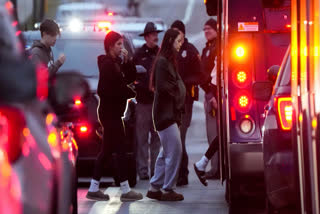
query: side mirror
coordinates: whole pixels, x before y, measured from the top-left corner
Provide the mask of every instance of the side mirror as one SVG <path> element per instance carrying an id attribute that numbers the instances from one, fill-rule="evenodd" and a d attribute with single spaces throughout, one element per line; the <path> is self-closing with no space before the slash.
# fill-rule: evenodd
<path id="1" fill-rule="evenodd" d="M 49 100 L 55 110 L 56 110 L 55 107 L 59 107 L 67 105 L 71 103 L 73 103 L 75 98 L 83 98 L 81 99 L 88 97 L 90 93 L 90 90 L 89 85 L 87 81 L 80 73 L 73 71 L 64 71 L 66 72 L 61 72 L 57 73 L 55 79 L 49 89 Z"/>
<path id="2" fill-rule="evenodd" d="M 253 98 L 256 100 L 265 101 L 269 101 L 270 98 L 272 93 L 273 87 L 273 83 L 269 81 L 264 81 L 266 82 L 257 82 L 253 83 L 252 90 Z"/>

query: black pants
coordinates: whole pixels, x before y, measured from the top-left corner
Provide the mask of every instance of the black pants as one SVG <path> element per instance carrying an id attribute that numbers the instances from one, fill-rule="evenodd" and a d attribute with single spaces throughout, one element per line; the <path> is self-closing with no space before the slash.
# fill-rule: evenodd
<path id="1" fill-rule="evenodd" d="M 219 148 L 219 140 L 218 136 L 216 136 L 213 141 L 210 145 L 205 154 L 205 155 L 209 161 L 212 158 L 216 151 L 217 152 Z"/>
<path id="2" fill-rule="evenodd" d="M 188 167 L 188 155 L 186 149 L 186 137 L 187 131 L 190 125 L 192 117 L 193 102 L 193 98 L 189 96 L 186 96 L 185 107 L 185 112 L 186 113 L 182 114 L 182 123 L 180 127 L 180 131 L 182 146 L 182 158 L 180 166 L 179 175 L 178 179 L 187 179 L 188 177 L 189 172 Z"/>
<path id="3" fill-rule="evenodd" d="M 103 136 L 103 140 L 101 150 L 96 160 L 93 178 L 94 179 L 99 181 L 102 176 L 102 172 L 106 163 L 110 161 L 112 157 L 112 153 L 117 153 L 117 160 L 116 167 L 120 182 L 128 180 L 128 174 L 126 154 L 128 149 L 125 143 L 126 143 L 125 138 L 125 134 L 123 122 L 121 118 L 113 119 L 102 119 L 102 121 L 100 117 L 100 121 L 104 129 Z"/>

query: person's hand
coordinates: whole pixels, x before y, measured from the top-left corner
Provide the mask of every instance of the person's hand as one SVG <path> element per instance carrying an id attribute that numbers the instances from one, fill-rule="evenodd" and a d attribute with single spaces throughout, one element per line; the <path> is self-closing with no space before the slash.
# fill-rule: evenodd
<path id="1" fill-rule="evenodd" d="M 64 64 L 64 63 L 66 59 L 65 55 L 64 54 L 60 54 L 59 59 L 58 57 L 58 61 L 62 64 Z"/>
<path id="2" fill-rule="evenodd" d="M 215 97 L 213 96 L 209 101 L 209 102 L 214 109 L 217 109 L 218 107 L 217 101 Z"/>
<path id="3" fill-rule="evenodd" d="M 122 48 L 121 53 L 123 57 L 124 63 L 127 63 L 128 59 L 128 51 L 124 48 Z"/>

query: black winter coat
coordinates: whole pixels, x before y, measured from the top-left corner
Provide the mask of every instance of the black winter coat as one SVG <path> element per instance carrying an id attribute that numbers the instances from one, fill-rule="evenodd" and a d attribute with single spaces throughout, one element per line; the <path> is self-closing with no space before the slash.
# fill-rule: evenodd
<path id="1" fill-rule="evenodd" d="M 185 98 L 186 90 L 183 82 L 178 72 L 176 71 L 175 66 L 164 57 L 160 56 L 156 62 L 155 67 L 154 79 L 155 89 L 155 95 L 153 107 L 153 118 L 155 127 L 157 131 L 164 130 L 176 122 L 179 126 L 181 123 L 181 115 L 184 110 Z"/>
<path id="2" fill-rule="evenodd" d="M 200 56 L 198 51 L 193 44 L 189 43 L 187 38 L 185 38 L 184 42 L 178 54 L 177 60 L 178 64 L 178 70 L 181 77 L 186 87 L 186 93 L 187 97 L 192 95 L 191 89 L 192 91 L 192 86 L 197 85 L 198 85 L 203 82 L 204 74 L 202 73 L 201 66 Z"/>
<path id="3" fill-rule="evenodd" d="M 202 70 L 204 74 L 204 80 L 202 85 L 201 83 L 201 88 L 207 93 L 214 93 L 215 96 L 217 92 L 217 88 L 216 86 L 211 84 L 211 73 L 215 65 L 215 58 L 217 55 L 216 39 L 212 41 L 208 41 L 206 44 L 206 47 L 202 50 L 201 61 L 202 66 Z"/>
<path id="4" fill-rule="evenodd" d="M 100 120 L 118 119 L 122 117 L 124 113 L 126 107 L 127 99 L 135 97 L 135 92 L 130 88 L 127 85 L 131 83 L 135 80 L 136 72 L 135 66 L 132 61 L 129 61 L 125 64 L 121 64 L 121 58 L 114 59 L 110 56 L 106 55 L 101 55 L 98 57 L 99 77 L 98 87 L 97 91 L 100 99 L 98 110 L 99 118 Z"/>
<path id="5" fill-rule="evenodd" d="M 144 73 L 137 73 L 137 84 L 135 84 L 135 88 L 137 93 L 136 99 L 138 103 L 149 104 L 153 104 L 154 94 L 149 88 L 149 84 L 151 71 L 153 63 L 158 51 L 158 45 L 154 48 L 148 48 L 146 44 L 145 44 L 140 48 L 138 49 L 134 56 L 134 61 L 135 65 L 139 65 L 143 66 L 146 70 L 146 72 Z"/>

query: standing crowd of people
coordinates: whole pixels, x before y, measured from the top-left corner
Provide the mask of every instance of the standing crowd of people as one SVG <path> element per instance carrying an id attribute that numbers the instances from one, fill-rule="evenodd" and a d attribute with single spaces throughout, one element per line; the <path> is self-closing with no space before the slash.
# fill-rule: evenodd
<path id="1" fill-rule="evenodd" d="M 164 201 L 180 201 L 184 199 L 183 195 L 176 192 L 174 187 L 188 185 L 188 156 L 186 148 L 186 135 L 192 119 L 193 102 L 198 100 L 199 86 L 205 91 L 205 109 L 209 148 L 203 157 L 194 164 L 194 169 L 202 184 L 207 185 L 207 181 L 215 172 L 206 173 L 206 166 L 218 149 L 218 139 L 217 134 L 211 132 L 217 127 L 215 115 L 217 108 L 217 94 L 215 61 L 217 53 L 216 47 L 217 29 L 217 22 L 211 18 L 204 25 L 204 31 L 207 42 L 201 56 L 193 44 L 185 37 L 186 31 L 184 23 L 179 20 L 174 21 L 171 26 L 165 33 L 162 43 L 158 46 L 158 34 L 162 32 L 156 28 L 154 23 L 148 22 L 140 36 L 144 36 L 145 44 L 137 50 L 134 56 L 130 58 L 127 51 L 123 45 L 123 38 L 119 33 L 112 31 L 107 34 L 104 41 L 105 54 L 98 57 L 99 79 L 97 91 L 99 98 L 98 117 L 103 129 L 102 145 L 101 150 L 96 160 L 93 177 L 86 197 L 90 199 L 104 201 L 109 200 L 109 196 L 103 193 L 99 188 L 103 168 L 114 152 L 117 156 L 117 173 L 120 181 L 121 201 L 133 201 L 142 199 L 143 195 L 131 189 L 128 180 L 128 161 L 126 154 L 128 149 L 125 145 L 126 135 L 123 119 L 128 99 L 135 98 L 137 103 L 135 107 L 135 133 L 137 168 L 138 175 L 141 180 L 150 180 L 150 186 L 146 196 L 153 199 Z M 34 43 L 31 50 L 31 59 L 36 63 L 40 62 L 49 68 L 50 75 L 54 75 L 66 59 L 64 55 L 59 56 L 58 60 L 54 61 L 51 47 L 55 45 L 56 39 L 60 33 L 58 25 L 52 20 L 47 19 L 40 26 L 42 40 Z M 137 72 L 138 65 L 142 68 Z"/>

